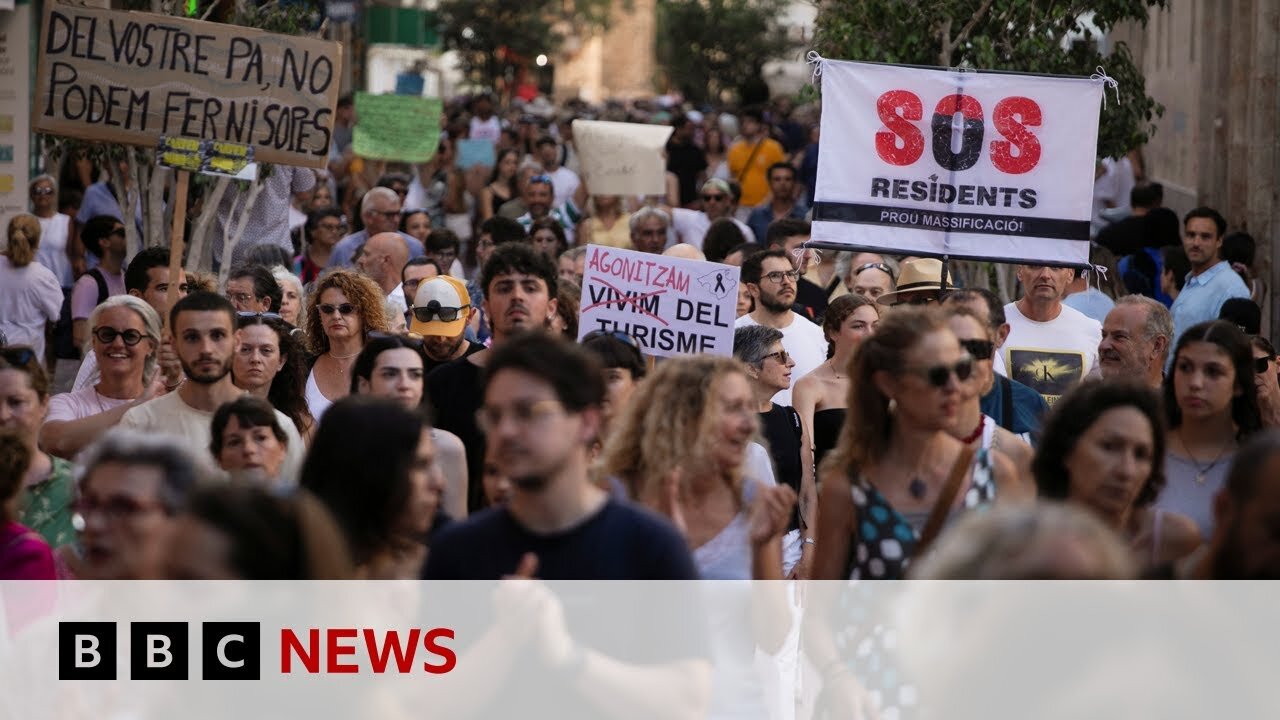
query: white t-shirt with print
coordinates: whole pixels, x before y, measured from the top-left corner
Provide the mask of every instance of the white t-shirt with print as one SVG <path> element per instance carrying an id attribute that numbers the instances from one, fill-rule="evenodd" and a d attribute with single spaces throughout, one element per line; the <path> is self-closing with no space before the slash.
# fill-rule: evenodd
<path id="1" fill-rule="evenodd" d="M 791 386 L 793 388 L 798 379 L 811 372 L 826 360 L 828 343 L 820 327 L 795 312 L 791 312 L 792 322 L 785 328 L 779 329 L 783 333 L 782 346 L 787 353 L 796 363 L 792 369 Z M 772 399 L 775 404 L 792 407 L 791 388 L 777 393 Z M 735 328 L 759 325 L 749 314 L 735 320 Z"/>
<path id="2" fill-rule="evenodd" d="M 1001 350 L 1008 377 L 1036 389 L 1050 405 L 1086 377 L 1097 373 L 1097 354 L 1101 336 L 1101 323 L 1064 304 L 1057 318 L 1048 322 L 1040 322 L 1029 319 L 1019 311 L 1016 302 L 1005 306 L 1006 319 L 1010 326 L 1010 333 Z"/>

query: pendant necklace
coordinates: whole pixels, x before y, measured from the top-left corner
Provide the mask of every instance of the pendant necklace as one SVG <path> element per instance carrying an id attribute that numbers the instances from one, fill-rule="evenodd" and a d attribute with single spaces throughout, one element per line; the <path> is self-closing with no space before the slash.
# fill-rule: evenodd
<path id="1" fill-rule="evenodd" d="M 1208 474 L 1221 460 L 1226 453 L 1231 444 L 1230 440 L 1224 445 L 1217 455 L 1207 466 L 1201 467 L 1197 458 L 1192 454 L 1180 433 L 1178 433 L 1178 440 L 1187 456 L 1197 472 L 1193 480 L 1200 485 L 1204 485 Z"/>

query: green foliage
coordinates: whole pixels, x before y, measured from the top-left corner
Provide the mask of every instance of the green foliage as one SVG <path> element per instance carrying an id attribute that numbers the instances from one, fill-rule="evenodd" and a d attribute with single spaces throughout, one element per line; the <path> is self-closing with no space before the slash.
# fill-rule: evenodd
<path id="1" fill-rule="evenodd" d="M 816 23 L 815 48 L 827 58 L 1082 76 L 1089 76 L 1100 66 L 1119 82 L 1120 100 L 1109 88 L 1100 123 L 1098 157 L 1118 157 L 1148 141 L 1155 131 L 1154 120 L 1163 114 L 1163 107 L 1147 95 L 1141 69 L 1122 42 L 1105 57 L 1088 37 L 1085 20 L 1092 13 L 1092 24 L 1104 33 L 1125 21 L 1147 22 L 1149 10 L 1166 6 L 1168 0 L 1077 0 L 1048 3 L 1041 0 L 936 0 L 927 4 L 901 0 L 825 0 Z"/>
<path id="2" fill-rule="evenodd" d="M 782 57 L 796 47 L 778 21 L 788 4 L 788 0 L 657 0 L 657 60 L 665 70 L 669 84 L 691 101 L 700 102 L 720 100 L 725 93 L 735 94 L 742 100 L 768 94 L 762 80 L 763 65 L 768 61 Z"/>
<path id="3" fill-rule="evenodd" d="M 561 46 L 567 33 L 585 34 L 608 25 L 613 3 L 609 0 L 441 0 L 438 9 L 445 49 L 458 51 L 463 72 L 474 82 L 487 87 L 494 87 L 500 78 L 513 79 L 516 65 L 530 63 L 539 54 L 553 55 Z"/>

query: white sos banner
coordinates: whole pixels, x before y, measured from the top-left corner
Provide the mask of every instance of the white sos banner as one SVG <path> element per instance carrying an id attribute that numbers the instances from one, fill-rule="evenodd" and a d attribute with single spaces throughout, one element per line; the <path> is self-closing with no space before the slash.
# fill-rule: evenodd
<path id="1" fill-rule="evenodd" d="M 812 241 L 867 250 L 985 260 L 1087 265 L 1089 232 L 1102 80 L 967 72 L 826 60 L 821 62 L 823 106 Z"/>

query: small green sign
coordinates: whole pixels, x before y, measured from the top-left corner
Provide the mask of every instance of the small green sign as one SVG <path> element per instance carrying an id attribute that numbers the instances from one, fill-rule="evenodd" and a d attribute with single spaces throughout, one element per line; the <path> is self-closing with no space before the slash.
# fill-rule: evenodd
<path id="1" fill-rule="evenodd" d="M 426 98 L 404 95 L 377 95 L 357 92 L 355 100 L 356 119 L 353 141 L 355 155 L 370 159 L 417 163 L 429 161 L 436 153 L 440 135 L 440 123 L 442 112 L 442 101 L 438 98 Z"/>

